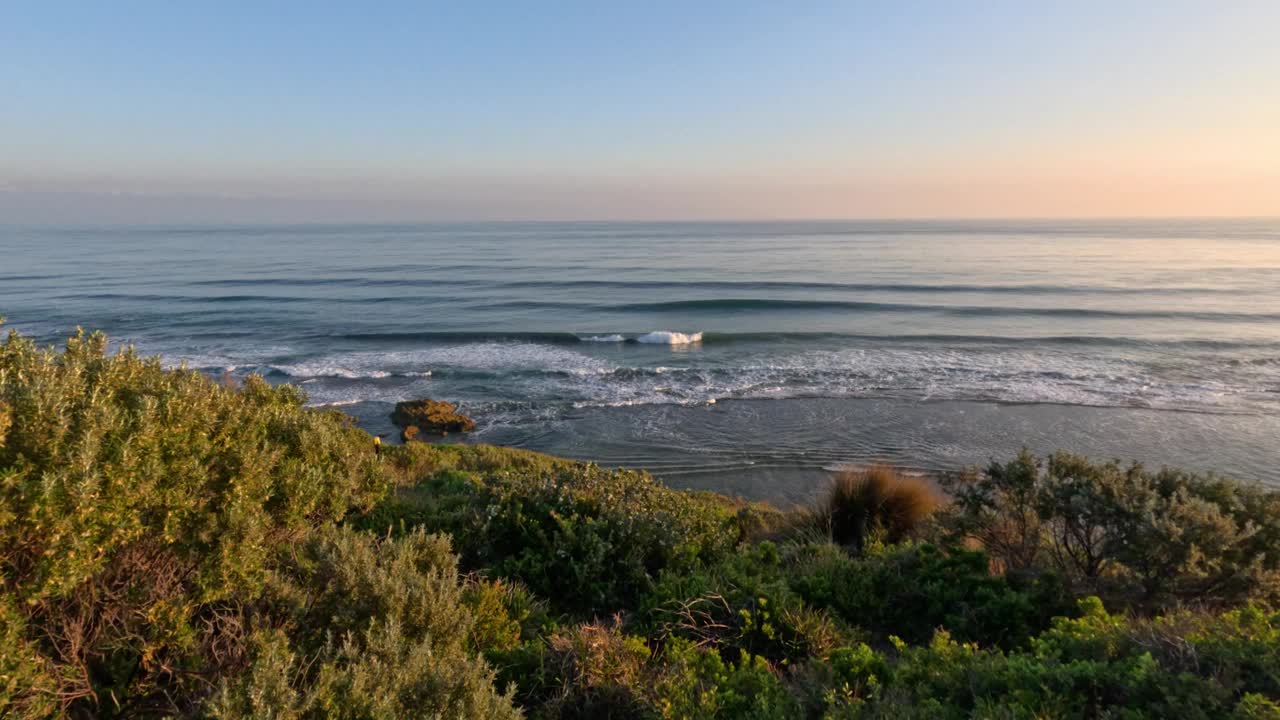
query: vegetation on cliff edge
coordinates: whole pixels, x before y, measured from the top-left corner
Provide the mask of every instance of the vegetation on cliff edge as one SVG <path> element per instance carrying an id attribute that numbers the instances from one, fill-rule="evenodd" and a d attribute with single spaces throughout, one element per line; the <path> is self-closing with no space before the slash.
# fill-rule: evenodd
<path id="1" fill-rule="evenodd" d="M 338 412 L 307 409 L 300 391 L 251 378 L 238 387 L 107 347 L 103 336 L 79 333 L 57 352 L 12 333 L 0 347 L 0 717 L 430 718 L 1035 718 L 1280 717 L 1280 493 L 1249 483 L 1057 454 L 1043 459 L 1027 455 L 938 479 L 943 494 L 885 467 L 847 476 L 813 509 L 782 511 L 713 494 L 673 491 L 641 472 L 614 470 L 506 448 L 415 443 L 375 451 L 371 438 Z"/>

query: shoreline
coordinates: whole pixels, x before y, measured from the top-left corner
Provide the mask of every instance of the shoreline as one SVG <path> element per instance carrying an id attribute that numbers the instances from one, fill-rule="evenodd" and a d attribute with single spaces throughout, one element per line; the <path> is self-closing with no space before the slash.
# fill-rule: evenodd
<path id="1" fill-rule="evenodd" d="M 582 409 L 557 419 L 496 426 L 482 414 L 473 415 L 480 427 L 476 433 L 445 438 L 448 443 L 485 444 L 529 450 L 614 467 L 642 468 L 673 488 L 714 491 L 789 507 L 810 502 L 841 466 L 883 462 L 929 474 L 978 466 L 1014 455 L 1024 446 L 1039 454 L 1064 450 L 1092 457 L 1139 461 L 1153 469 L 1166 466 L 1220 474 L 1273 487 L 1280 486 L 1280 472 L 1267 456 L 1267 438 L 1280 436 L 1280 418 L 1267 416 L 1210 416 L 1137 408 L 1107 408 L 1034 404 L 1017 405 L 963 401 L 914 402 L 905 400 L 796 398 L 773 400 L 729 400 L 710 406 L 657 405 Z M 398 430 L 388 420 L 391 403 L 371 402 L 339 407 L 367 431 L 398 442 Z"/>

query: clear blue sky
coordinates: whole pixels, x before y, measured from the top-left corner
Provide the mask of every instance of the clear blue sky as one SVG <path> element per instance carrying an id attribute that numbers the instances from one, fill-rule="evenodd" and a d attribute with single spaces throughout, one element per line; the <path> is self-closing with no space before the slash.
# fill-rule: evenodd
<path id="1" fill-rule="evenodd" d="M 3 3 L 0 12 L 0 219 L 362 219 L 945 216 L 972 215 L 1280 214 L 1280 1 L 1239 2 L 957 2 L 813 3 L 377 3 L 331 10 L 322 3 Z"/>

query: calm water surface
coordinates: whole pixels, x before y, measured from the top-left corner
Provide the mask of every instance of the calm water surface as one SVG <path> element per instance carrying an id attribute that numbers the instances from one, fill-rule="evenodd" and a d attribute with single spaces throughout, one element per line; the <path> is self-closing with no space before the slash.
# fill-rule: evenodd
<path id="1" fill-rule="evenodd" d="M 1222 471 L 1280 485 L 1280 220 L 1100 222 L 554 223 L 280 227 L 0 228 L 0 311 L 12 326 L 53 343 L 80 323 L 177 364 L 301 384 L 315 405 L 339 405 L 376 432 L 392 432 L 384 417 L 396 400 L 424 396 L 458 400 L 482 425 L 475 439 L 648 468 L 674 485 L 710 488 L 784 501 L 805 499 L 832 467 L 875 459 L 931 470 L 976 463 L 1029 446 Z"/>

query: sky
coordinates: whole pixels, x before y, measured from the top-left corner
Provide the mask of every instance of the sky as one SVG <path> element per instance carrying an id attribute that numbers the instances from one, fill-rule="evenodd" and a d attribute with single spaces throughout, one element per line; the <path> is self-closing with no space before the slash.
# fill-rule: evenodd
<path id="1" fill-rule="evenodd" d="M 147 222 L 1026 217 L 1280 216 L 1280 3 L 1275 0 L 1010 2 L 560 2 L 382 3 L 192 2 L 0 2 L 0 222 Z"/>

